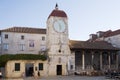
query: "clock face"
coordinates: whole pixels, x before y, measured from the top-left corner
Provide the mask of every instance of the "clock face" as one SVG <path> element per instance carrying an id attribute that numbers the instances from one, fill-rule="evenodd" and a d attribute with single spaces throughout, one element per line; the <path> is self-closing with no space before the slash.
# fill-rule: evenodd
<path id="1" fill-rule="evenodd" d="M 64 32 L 66 28 L 65 22 L 62 20 L 58 20 L 54 22 L 54 27 L 55 31 L 60 32 Z"/>

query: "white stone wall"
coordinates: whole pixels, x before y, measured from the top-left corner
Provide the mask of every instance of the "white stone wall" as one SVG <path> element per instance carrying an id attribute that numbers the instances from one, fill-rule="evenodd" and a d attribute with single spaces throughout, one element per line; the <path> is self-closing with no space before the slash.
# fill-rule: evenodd
<path id="1" fill-rule="evenodd" d="M 50 17 L 47 21 L 47 47 L 48 49 L 52 48 L 53 45 L 53 47 L 52 51 L 55 50 L 55 46 L 56 48 L 60 46 L 58 46 L 60 41 L 61 44 L 68 45 L 69 44 L 68 33 L 68 26 L 67 19 L 66 18 L 62 18 L 58 17 L 60 18 L 56 17 Z M 55 31 L 53 26 L 55 21 L 58 19 L 63 19 L 66 23 L 66 31 L 62 33 L 57 32 Z"/>
<path id="2" fill-rule="evenodd" d="M 62 75 L 68 75 L 70 71 L 71 73 L 73 71 L 74 73 L 75 69 L 75 58 L 74 54 L 72 55 L 61 55 L 63 54 L 59 55 L 61 54 L 57 55 L 49 56 L 50 60 L 49 61 L 49 72 L 48 70 L 49 76 L 53 76 L 57 75 L 57 65 L 62 65 Z M 73 69 L 71 69 L 71 64 L 73 67 Z"/>
<path id="3" fill-rule="evenodd" d="M 73 71 L 75 70 L 75 56 L 72 54 L 71 53 L 69 46 L 69 41 L 68 28 L 68 24 L 67 20 L 68 22 L 67 18 L 59 17 L 53 17 L 51 16 L 47 21 L 47 37 L 46 35 L 47 39 L 47 47 L 49 51 L 48 50 L 49 60 L 49 70 L 48 72 L 50 76 L 54 76 L 57 75 L 57 65 L 61 65 L 62 67 L 62 74 L 60 75 L 68 75 L 70 71 Z M 54 28 L 54 23 L 56 20 L 60 20 L 58 19 L 62 19 L 64 20 L 66 25 L 66 29 L 65 32 L 56 32 Z M 73 68 L 72 70 L 70 68 L 72 64 Z M 61 52 L 58 51 L 61 50 Z"/>
<path id="4" fill-rule="evenodd" d="M 115 47 L 116 47 L 120 48 L 120 35 L 117 35 L 113 36 L 104 38 L 104 40 L 110 43 Z"/>
<path id="5" fill-rule="evenodd" d="M 28 54 L 26 53 L 38 54 L 41 49 L 42 51 L 42 47 L 46 47 L 46 38 L 46 34 L 38 34 L 24 33 L 9 32 L 2 32 L 1 36 L 2 34 L 2 54 L 7 54 L 5 53 L 12 54 L 21 53 L 25 53 Z M 20 44 L 25 44 L 25 45 L 24 49 L 26 50 L 22 51 L 20 49 Z M 34 47 L 29 47 L 29 44 L 31 40 L 34 42 Z M 4 50 L 3 47 L 6 42 L 8 45 L 8 50 Z M 5 39 L 4 36 L 6 34 L 8 34 L 8 39 Z M 45 37 L 45 41 L 42 41 L 42 36 L 44 36 Z M 22 34 L 24 37 L 24 38 L 22 41 L 21 38 Z"/>
<path id="6" fill-rule="evenodd" d="M 27 73 L 25 71 L 25 65 L 28 63 L 32 63 L 33 65 L 34 70 L 33 68 L 34 71 L 32 71 L 36 74 L 34 76 L 38 77 L 38 71 L 40 72 L 40 76 L 47 76 L 48 75 L 47 71 L 48 69 L 48 65 L 47 61 L 35 60 L 10 60 L 12 61 L 8 61 L 5 68 L 6 68 L 6 72 L 4 73 L 6 73 L 6 77 L 9 78 L 16 78 L 23 77 L 23 73 Z M 39 71 L 38 68 L 36 72 L 35 67 L 39 68 L 38 67 L 38 65 L 39 63 L 43 63 L 43 70 L 41 70 Z M 15 65 L 14 67 L 15 63 L 20 63 L 20 71 L 15 71 Z"/>

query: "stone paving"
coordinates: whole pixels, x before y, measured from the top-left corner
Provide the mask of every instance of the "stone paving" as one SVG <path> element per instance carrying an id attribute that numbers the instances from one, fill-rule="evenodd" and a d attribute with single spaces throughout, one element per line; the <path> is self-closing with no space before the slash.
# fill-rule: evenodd
<path id="1" fill-rule="evenodd" d="M 41 77 L 36 79 L 33 77 L 28 77 L 24 79 L 20 78 L 22 79 L 0 79 L 1 80 L 115 80 L 113 79 L 107 79 L 103 76 L 90 77 L 88 76 L 57 76 L 53 77 Z"/>

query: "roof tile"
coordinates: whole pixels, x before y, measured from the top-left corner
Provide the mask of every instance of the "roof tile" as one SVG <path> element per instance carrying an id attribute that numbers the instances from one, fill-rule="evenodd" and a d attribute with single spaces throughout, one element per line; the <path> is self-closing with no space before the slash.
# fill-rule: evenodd
<path id="1" fill-rule="evenodd" d="M 89 41 L 78 41 L 70 40 L 70 48 L 73 49 L 91 49 L 104 50 L 120 50 L 117 48 L 113 47 L 110 43 L 103 41 L 87 42 Z"/>
<path id="2" fill-rule="evenodd" d="M 12 32 L 25 33 L 38 34 L 46 34 L 46 29 L 34 28 L 22 27 L 14 27 L 10 28 L 1 30 L 3 32 Z"/>
<path id="3" fill-rule="evenodd" d="M 67 17 L 66 13 L 64 11 L 60 10 L 54 9 L 51 13 L 48 18 L 50 18 L 50 16 L 63 17 Z"/>

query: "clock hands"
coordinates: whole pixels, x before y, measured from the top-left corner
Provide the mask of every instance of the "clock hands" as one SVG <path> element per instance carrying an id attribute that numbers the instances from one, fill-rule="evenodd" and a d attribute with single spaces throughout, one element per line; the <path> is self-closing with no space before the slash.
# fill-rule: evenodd
<path id="1" fill-rule="evenodd" d="M 63 20 L 58 20 L 54 22 L 54 27 L 55 31 L 61 33 L 65 31 L 65 26 L 66 28 L 65 23 Z"/>
<path id="2" fill-rule="evenodd" d="M 60 22 L 59 24 L 59 29 L 61 33 L 62 28 Z"/>

